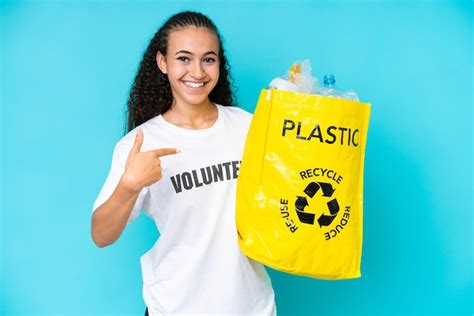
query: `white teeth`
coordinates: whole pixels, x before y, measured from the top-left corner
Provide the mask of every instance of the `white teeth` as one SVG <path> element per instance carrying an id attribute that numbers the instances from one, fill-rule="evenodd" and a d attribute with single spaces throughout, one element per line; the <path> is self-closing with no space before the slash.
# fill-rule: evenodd
<path id="1" fill-rule="evenodd" d="M 184 84 L 190 87 L 194 88 L 198 88 L 203 86 L 204 84 L 204 82 L 200 83 L 196 83 L 187 81 L 184 81 Z"/>

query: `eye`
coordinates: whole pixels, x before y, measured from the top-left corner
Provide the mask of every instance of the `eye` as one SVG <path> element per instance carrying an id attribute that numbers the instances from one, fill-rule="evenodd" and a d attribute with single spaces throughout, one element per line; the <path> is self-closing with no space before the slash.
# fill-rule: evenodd
<path id="1" fill-rule="evenodd" d="M 210 57 L 206 58 L 204 60 L 205 63 L 214 63 L 216 60 L 214 58 Z"/>
<path id="2" fill-rule="evenodd" d="M 181 56 L 177 57 L 177 59 L 183 62 L 188 62 L 190 59 L 188 57 L 184 56 Z"/>

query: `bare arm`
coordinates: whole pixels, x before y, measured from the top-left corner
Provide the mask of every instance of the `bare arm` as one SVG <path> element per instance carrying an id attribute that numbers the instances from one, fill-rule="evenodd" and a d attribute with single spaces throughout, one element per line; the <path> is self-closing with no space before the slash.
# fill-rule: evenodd
<path id="1" fill-rule="evenodd" d="M 98 247 L 104 247 L 113 244 L 121 235 L 127 223 L 134 205 L 139 195 L 140 191 L 133 190 L 122 177 L 116 188 L 108 200 L 95 210 L 92 217 L 92 226 L 91 230 L 92 238 Z"/>
<path id="2" fill-rule="evenodd" d="M 117 185 L 107 201 L 102 204 L 94 211 L 92 216 L 91 233 L 94 243 L 99 247 L 104 247 L 114 243 L 121 235 L 127 223 L 136 202 L 142 189 L 160 180 L 162 176 L 162 171 L 160 157 L 177 153 L 179 150 L 175 148 L 166 148 L 151 150 L 143 152 L 140 151 L 144 136 L 142 131 L 138 128 L 135 141 L 129 153 L 124 167 L 124 171 Z"/>

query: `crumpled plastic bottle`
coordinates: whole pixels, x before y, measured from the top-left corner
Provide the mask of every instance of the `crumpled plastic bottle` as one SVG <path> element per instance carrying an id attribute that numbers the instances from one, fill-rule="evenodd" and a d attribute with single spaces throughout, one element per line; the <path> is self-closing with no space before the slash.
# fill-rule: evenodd
<path id="1" fill-rule="evenodd" d="M 354 91 L 350 90 L 345 93 L 342 92 L 337 88 L 336 83 L 335 76 L 332 74 L 326 74 L 323 78 L 323 87 L 319 88 L 319 91 L 316 92 L 316 94 L 332 97 L 339 98 L 347 99 L 355 101 L 359 101 L 359 99 L 357 95 Z"/>
<path id="2" fill-rule="evenodd" d="M 269 87 L 271 89 L 277 89 L 290 91 L 302 93 L 314 94 L 319 88 L 319 80 L 311 75 L 311 65 L 309 60 L 307 58 L 301 62 L 295 62 L 284 76 L 275 78 L 270 82 Z"/>
<path id="3" fill-rule="evenodd" d="M 344 93 L 337 89 L 336 85 L 335 76 L 332 74 L 326 74 L 323 78 L 323 86 L 319 87 L 319 81 L 317 77 L 313 77 L 311 73 L 311 65 L 309 60 L 306 59 L 301 62 L 295 62 L 284 76 L 275 78 L 270 82 L 269 87 L 271 89 L 277 89 L 296 92 L 300 93 L 315 94 L 332 97 L 347 99 L 355 101 L 360 101 L 357 95 L 352 89 Z"/>

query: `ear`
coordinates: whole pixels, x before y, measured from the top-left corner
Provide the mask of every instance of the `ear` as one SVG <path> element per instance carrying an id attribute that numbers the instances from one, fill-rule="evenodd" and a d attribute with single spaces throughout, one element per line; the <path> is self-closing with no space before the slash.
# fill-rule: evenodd
<path id="1" fill-rule="evenodd" d="M 156 60 L 158 68 L 165 74 L 167 74 L 167 70 L 166 59 L 164 55 L 160 52 L 158 51 L 157 55 L 156 56 Z"/>

